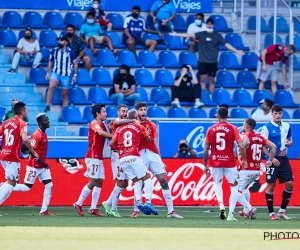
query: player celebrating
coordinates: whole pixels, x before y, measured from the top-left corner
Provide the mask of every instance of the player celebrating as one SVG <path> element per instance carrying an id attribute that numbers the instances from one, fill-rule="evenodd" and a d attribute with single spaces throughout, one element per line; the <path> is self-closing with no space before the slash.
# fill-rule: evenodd
<path id="1" fill-rule="evenodd" d="M 292 139 L 291 128 L 289 124 L 285 122 L 282 122 L 282 107 L 276 103 L 272 108 L 272 121 L 264 125 L 262 130 L 261 135 L 273 142 L 277 148 L 276 152 L 275 157 L 272 161 L 272 165 L 266 168 L 266 180 L 267 184 L 266 195 L 266 199 L 270 217 L 271 220 L 278 220 L 278 217 L 281 217 L 286 220 L 292 220 L 286 213 L 286 208 L 288 204 L 291 197 L 294 185 L 292 169 L 289 162 L 287 155 L 287 148 L 292 145 Z M 276 216 L 274 212 L 273 203 L 273 196 L 274 190 L 276 183 L 276 179 L 278 179 L 280 184 L 285 183 L 285 188 L 282 195 L 282 202 L 279 211 Z M 268 157 L 272 159 L 272 157 L 268 151 L 269 150 L 264 150 L 264 152 Z"/>
<path id="2" fill-rule="evenodd" d="M 228 114 L 228 109 L 223 107 L 218 109 L 217 115 L 218 123 L 208 128 L 206 136 L 203 154 L 204 164 L 204 172 L 210 175 L 210 171 L 208 167 L 208 151 L 211 146 L 210 164 L 211 171 L 214 181 L 214 186 L 217 199 L 219 203 L 220 211 L 219 219 L 225 220 L 226 218 L 225 208 L 223 202 L 222 179 L 224 175 L 230 185 L 231 191 L 230 198 L 229 215 L 227 218 L 228 221 L 236 221 L 233 214 L 238 197 L 238 173 L 235 164 L 235 158 L 233 149 L 234 145 L 234 141 L 236 141 L 240 149 L 242 158 L 242 165 L 247 166 L 246 151 L 242 140 L 239 134 L 239 131 L 237 127 L 227 122 Z"/>
<path id="3" fill-rule="evenodd" d="M 0 188 L 0 205 L 8 198 L 19 180 L 20 166 L 20 160 L 19 155 L 22 142 L 23 141 L 36 160 L 39 159 L 39 155 L 34 151 L 29 140 L 27 136 L 27 124 L 23 120 L 27 118 L 27 112 L 26 103 L 20 102 L 16 103 L 13 109 L 15 117 L 5 121 L 0 128 L 0 136 L 2 136 L 2 149 L 0 155 L 0 161 L 5 171 L 5 176 L 7 180 Z"/>
<path id="4" fill-rule="evenodd" d="M 172 197 L 166 176 L 165 166 L 160 156 L 158 141 L 157 129 L 156 124 L 146 119 L 147 105 L 145 102 L 140 102 L 135 105 L 135 107 L 138 112 L 138 118 L 142 126 L 144 126 L 150 138 L 150 142 L 145 141 L 147 140 L 142 140 L 139 146 L 139 152 L 146 166 L 151 172 L 158 180 L 162 188 L 162 192 L 168 208 L 168 212 L 167 217 L 170 218 L 184 218 L 179 215 L 174 211 Z M 132 217 L 137 217 L 138 213 L 137 209 L 133 212 Z M 141 182 L 138 184 L 141 185 Z"/>
<path id="5" fill-rule="evenodd" d="M 90 124 L 88 134 L 88 141 L 89 145 L 88 150 L 85 157 L 85 161 L 87 166 L 87 171 L 85 174 L 89 179 L 89 183 L 83 187 L 82 191 L 78 200 L 78 201 L 73 204 L 73 206 L 76 210 L 80 216 L 84 216 L 82 209 L 82 205 L 84 201 L 92 190 L 92 203 L 90 208 L 88 212 L 92 215 L 99 216 L 103 216 L 97 208 L 97 206 L 100 195 L 102 184 L 104 177 L 103 155 L 103 151 L 104 145 L 106 138 L 111 139 L 112 135 L 108 132 L 104 123 L 107 115 L 105 105 L 103 104 L 96 104 L 92 106 L 92 113 L 95 119 Z"/>
<path id="6" fill-rule="evenodd" d="M 37 176 L 40 181 L 44 183 L 45 187 L 44 192 L 44 196 L 41 210 L 40 215 L 45 216 L 51 216 L 54 214 L 49 213 L 48 208 L 50 201 L 52 191 L 53 183 L 52 185 L 51 175 L 48 164 L 44 162 L 47 154 L 48 146 L 48 138 L 46 132 L 45 134 L 46 129 L 50 127 L 49 117 L 44 113 L 39 113 L 36 118 L 39 128 L 35 130 L 31 137 L 30 141 L 33 148 L 39 154 L 40 158 L 43 162 L 43 163 L 35 161 L 35 159 L 31 156 L 29 157 L 26 168 L 26 174 L 24 180 L 24 184 L 17 184 L 13 191 L 21 191 L 26 192 L 30 190 L 36 179 Z"/>
<path id="7" fill-rule="evenodd" d="M 271 166 L 276 150 L 276 145 L 270 141 L 253 131 L 255 130 L 256 122 L 253 118 L 249 118 L 245 120 L 243 127 L 244 134 L 242 134 L 244 143 L 246 149 L 247 163 L 248 167 L 246 168 L 242 166 L 239 173 L 238 186 L 239 194 L 238 201 L 244 206 L 244 210 L 239 213 L 240 215 L 250 219 L 255 219 L 257 209 L 252 207 L 242 193 L 252 182 L 259 178 L 260 174 L 261 155 L 264 146 L 270 149 L 270 158 L 265 165 Z M 247 139 L 247 146 L 245 140 L 245 136 Z"/>
<path id="8" fill-rule="evenodd" d="M 150 142 L 150 138 L 147 133 L 144 127 L 139 124 L 135 122 L 131 124 L 127 124 L 119 126 L 114 135 L 109 145 L 112 146 L 117 142 L 119 151 L 120 161 L 120 165 L 127 175 L 135 184 L 134 190 L 135 196 L 137 203 L 138 208 L 145 214 L 149 215 L 150 214 L 158 215 L 158 212 L 154 208 L 151 203 L 152 194 L 153 188 L 151 179 L 146 167 L 139 153 L 138 148 L 141 140 L 145 139 Z M 144 189 L 146 197 L 146 201 L 144 205 L 142 203 L 142 189 L 141 185 L 135 185 L 141 179 L 144 183 Z M 128 111 L 128 119 L 137 119 L 138 114 L 137 111 L 132 109 Z"/>

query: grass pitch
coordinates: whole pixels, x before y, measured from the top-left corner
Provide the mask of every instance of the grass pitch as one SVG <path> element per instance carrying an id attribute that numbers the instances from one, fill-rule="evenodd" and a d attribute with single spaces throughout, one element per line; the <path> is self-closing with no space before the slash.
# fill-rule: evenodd
<path id="1" fill-rule="evenodd" d="M 285 247 L 289 249 L 300 249 L 300 240 L 282 240 L 276 241 L 264 240 L 264 232 L 300 232 L 300 209 L 289 209 L 288 214 L 292 217 L 293 221 L 270 221 L 266 208 L 259 208 L 256 220 L 250 221 L 241 217 L 235 216 L 240 221 L 234 222 L 221 221 L 218 217 L 218 208 L 181 207 L 175 209 L 185 219 L 166 219 L 167 210 L 163 207 L 158 207 L 159 216 L 146 216 L 141 214 L 136 218 L 131 218 L 132 208 L 123 207 L 119 209 L 122 218 L 104 217 L 100 218 L 89 216 L 85 207 L 85 216 L 80 218 L 72 207 L 52 207 L 48 210 L 56 215 L 52 217 L 42 217 L 38 215 L 40 207 L 0 207 L 0 243 L 0 249 L 20 249 L 24 250 L 45 249 L 114 249 L 149 249 L 153 250 L 160 249 L 222 249 L 226 248 L 235 249 L 281 249 Z"/>

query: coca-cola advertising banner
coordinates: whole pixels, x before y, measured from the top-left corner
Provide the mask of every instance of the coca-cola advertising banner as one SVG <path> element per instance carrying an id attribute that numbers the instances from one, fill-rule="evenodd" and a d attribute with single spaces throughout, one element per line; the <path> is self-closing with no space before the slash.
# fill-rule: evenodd
<path id="1" fill-rule="evenodd" d="M 191 160 L 185 159 L 163 159 L 166 167 L 169 185 L 173 198 L 174 205 L 179 206 L 217 206 L 218 204 L 216 199 L 211 175 L 207 176 L 203 173 L 203 164 L 202 160 L 196 159 Z M 51 167 L 52 178 L 54 186 L 50 206 L 71 206 L 78 198 L 84 185 L 88 183 L 88 179 L 83 175 L 86 170 L 84 159 L 49 159 L 47 161 Z M 43 197 L 44 185 L 37 179 L 30 192 L 13 192 L 3 205 L 10 206 L 41 206 Z M 259 180 L 253 183 L 250 189 L 251 193 L 251 204 L 257 206 L 265 206 L 265 191 L 266 187 L 265 178 L 265 174 L 263 171 Z M 105 173 L 105 178 L 102 189 L 99 204 L 108 198 L 115 185 L 115 181 L 112 178 L 110 159 L 104 159 Z M 293 194 L 289 204 L 293 206 L 300 206 L 300 191 L 299 193 L 300 174 L 299 170 L 300 164 L 300 160 L 291 160 L 295 181 L 295 186 Z M 119 205 L 133 205 L 134 187 L 132 182 L 130 181 L 129 185 L 122 193 L 119 201 Z M 156 205 L 166 205 L 162 193 L 161 187 L 156 178 L 152 179 L 154 189 L 152 202 Z M 284 185 L 278 185 L 275 189 L 274 204 L 278 207 L 281 203 L 281 198 Z M 223 183 L 224 197 L 224 204 L 228 205 L 230 190 L 229 183 L 224 179 Z M 22 160 L 21 165 L 21 172 L 20 183 L 23 183 L 24 177 L 26 170 L 26 160 Z M 4 171 L 0 167 L 0 181 L 4 181 Z M 89 206 L 91 202 L 91 194 L 83 204 Z"/>
<path id="2" fill-rule="evenodd" d="M 207 129 L 211 126 L 215 124 L 210 122 L 181 122 L 162 121 L 158 122 L 159 140 L 160 149 L 162 157 L 169 158 L 174 156 L 178 149 L 180 139 L 185 139 L 189 142 L 189 146 L 197 152 L 199 158 L 203 156 L 203 147 Z M 298 159 L 300 152 L 295 142 L 300 140 L 300 129 L 299 123 L 291 123 L 291 127 L 294 144 L 288 150 L 288 157 L 292 159 Z M 260 133 L 263 125 L 267 123 L 257 123 L 256 128 L 256 132 Z M 232 122 L 232 124 L 237 126 L 242 133 L 242 123 Z"/>

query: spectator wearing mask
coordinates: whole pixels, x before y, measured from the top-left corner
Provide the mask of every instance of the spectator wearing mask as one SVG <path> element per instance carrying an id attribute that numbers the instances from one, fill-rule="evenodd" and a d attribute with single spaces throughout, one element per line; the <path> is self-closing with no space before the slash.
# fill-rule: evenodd
<path id="1" fill-rule="evenodd" d="M 2 123 L 3 122 L 14 117 L 15 115 L 13 111 L 14 109 L 15 104 L 19 102 L 19 100 L 17 99 L 13 99 L 11 103 L 11 105 L 12 109 L 10 111 L 6 112 L 3 118 L 3 119 Z M 24 121 L 28 123 L 28 118 L 25 118 Z"/>
<path id="2" fill-rule="evenodd" d="M 101 8 L 100 10 L 101 2 L 100 0 L 94 0 L 93 3 L 91 12 L 94 12 L 95 16 L 95 23 L 105 27 L 107 31 L 111 31 L 113 26 L 109 19 L 106 19 L 106 17 L 104 12 Z"/>
<path id="3" fill-rule="evenodd" d="M 190 148 L 188 141 L 185 139 L 181 139 L 179 143 L 178 149 L 174 157 L 175 158 L 198 158 L 197 153 L 197 152 Z"/>
<path id="4" fill-rule="evenodd" d="M 195 19 L 194 23 L 191 23 L 188 27 L 187 33 L 190 34 L 194 34 L 198 32 L 201 32 L 206 30 L 206 26 L 204 22 L 204 14 L 202 13 L 198 13 L 195 15 Z M 185 41 L 186 45 L 190 46 L 189 47 L 189 51 L 194 53 L 195 51 L 196 46 L 199 41 L 195 39 L 191 38 L 186 38 Z"/>
<path id="5" fill-rule="evenodd" d="M 272 120 L 272 114 L 271 109 L 274 103 L 272 100 L 268 99 L 264 99 L 259 102 L 260 106 L 251 116 L 254 120 L 259 121 L 268 121 Z"/>

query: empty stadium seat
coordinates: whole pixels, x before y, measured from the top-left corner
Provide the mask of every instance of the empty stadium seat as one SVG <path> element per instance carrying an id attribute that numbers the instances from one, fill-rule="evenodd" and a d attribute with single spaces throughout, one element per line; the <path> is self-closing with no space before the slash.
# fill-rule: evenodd
<path id="1" fill-rule="evenodd" d="M 207 115 L 204 109 L 194 108 L 190 108 L 188 113 L 188 117 L 191 118 L 207 118 Z"/>
<path id="2" fill-rule="evenodd" d="M 1 29 L 5 29 L 9 26 L 7 24 L 3 24 L 1 15 L 0 18 L 0 27 Z"/>
<path id="3" fill-rule="evenodd" d="M 173 107 L 172 107 L 168 109 L 168 115 L 167 113 L 168 118 L 187 118 L 186 112 L 181 108 Z"/>
<path id="4" fill-rule="evenodd" d="M 291 44 L 293 44 L 296 48 L 297 52 L 298 51 L 300 50 L 300 36 L 298 34 L 294 34 L 293 37 L 293 42 Z M 287 35 L 286 38 L 285 43 L 286 45 L 290 44 L 289 40 L 289 35 Z"/>
<path id="5" fill-rule="evenodd" d="M 226 42 L 228 42 L 230 44 L 235 48 L 239 50 L 248 51 L 251 49 L 247 46 L 244 46 L 243 41 L 240 35 L 239 35 L 235 33 L 230 33 L 232 34 L 226 34 L 225 38 Z"/>
<path id="6" fill-rule="evenodd" d="M 110 73 L 107 69 L 103 68 L 97 68 L 93 70 L 92 75 L 92 80 L 101 86 L 112 86 L 113 83 L 112 80 Z"/>
<path id="7" fill-rule="evenodd" d="M 46 12 L 44 18 L 44 23 L 49 27 L 52 29 L 65 29 L 66 25 L 64 23 L 62 16 L 59 12 Z"/>
<path id="8" fill-rule="evenodd" d="M 118 117 L 117 110 L 118 110 L 117 106 L 108 106 L 107 108 L 106 106 L 107 118 L 114 118 Z"/>
<path id="9" fill-rule="evenodd" d="M 12 29 L 13 28 L 27 28 L 28 26 L 27 24 L 23 24 L 22 18 L 19 12 L 15 11 L 5 11 L 3 15 L 3 23 L 7 25 L 8 27 Z"/>
<path id="10" fill-rule="evenodd" d="M 290 92 L 288 92 L 285 90 L 277 90 L 274 95 L 274 102 L 281 105 L 282 107 L 287 108 L 299 108 L 299 104 L 294 103 L 293 98 Z"/>
<path id="11" fill-rule="evenodd" d="M 86 69 L 82 68 L 78 68 L 78 75 L 76 81 L 77 79 L 77 84 L 80 86 L 94 86 L 96 85 L 96 81 L 93 81 L 91 80 L 89 72 Z"/>
<path id="12" fill-rule="evenodd" d="M 166 89 L 162 88 L 153 88 L 151 91 L 150 96 L 150 100 L 154 102 L 158 105 L 169 105 L 171 104 L 171 100 L 169 94 Z"/>
<path id="13" fill-rule="evenodd" d="M 235 90 L 233 94 L 233 102 L 239 103 L 238 104 L 239 106 L 244 107 L 257 107 L 257 104 L 252 102 L 252 98 L 250 94 L 247 90 Z"/>
<path id="14" fill-rule="evenodd" d="M 242 86 L 238 84 L 237 84 L 235 80 L 234 75 L 229 71 L 221 70 L 217 72 L 216 79 L 216 85 L 220 85 L 225 88 L 239 88 Z"/>
<path id="15" fill-rule="evenodd" d="M 84 20 L 82 16 L 83 15 L 81 15 L 77 12 L 69 12 L 65 15 L 64 22 L 66 25 L 71 24 L 72 24 L 76 27 L 75 28 L 79 29 L 80 28 L 83 23 L 84 25 Z"/>
<path id="16" fill-rule="evenodd" d="M 74 87 L 69 89 L 69 102 L 74 104 L 77 105 L 88 105 L 93 103 L 87 99 L 83 90 L 83 89 L 76 87 Z"/>
<path id="17" fill-rule="evenodd" d="M 46 73 L 47 73 L 45 69 L 43 68 L 31 68 L 29 74 L 29 82 L 31 83 L 35 83 L 37 85 L 49 85 L 49 80 L 46 80 Z"/>
<path id="18" fill-rule="evenodd" d="M 219 32 L 233 32 L 233 29 L 228 27 L 226 19 L 222 16 L 220 15 L 211 15 L 210 18 L 212 18 L 214 21 L 214 31 Z"/>
<path id="19" fill-rule="evenodd" d="M 273 44 L 273 40 L 274 36 L 273 34 L 267 34 L 264 39 L 264 48 L 266 48 Z M 276 44 L 283 44 L 281 37 L 278 35 L 276 35 Z"/>
<path id="20" fill-rule="evenodd" d="M 294 21 L 294 31 L 300 32 L 300 21 L 295 17 L 293 17 Z M 299 16 L 298 17 L 299 19 Z"/>
<path id="21" fill-rule="evenodd" d="M 83 119 L 88 121 L 89 123 L 95 119 L 92 113 L 92 109 L 91 106 L 88 106 L 84 108 L 83 115 Z"/>
<path id="22" fill-rule="evenodd" d="M 174 25 L 175 31 L 186 31 L 187 29 L 186 24 L 183 17 L 180 15 L 176 15 L 175 19 L 172 20 L 172 21 Z"/>
<path id="23" fill-rule="evenodd" d="M 55 32 L 51 30 L 43 30 L 40 32 L 39 39 L 40 46 L 51 47 L 56 47 L 57 45 L 57 36 Z"/>
<path id="24" fill-rule="evenodd" d="M 276 31 L 279 32 L 289 32 L 289 28 L 287 22 L 285 18 L 281 16 L 277 16 L 276 19 L 277 19 L 276 24 Z M 269 20 L 268 26 L 269 26 L 271 30 L 274 30 L 274 16 L 272 16 Z"/>
<path id="25" fill-rule="evenodd" d="M 117 33 L 113 31 L 108 31 L 110 32 L 105 32 L 104 35 L 109 36 L 115 49 L 123 49 L 127 48 L 127 45 L 122 43 L 122 42 L 118 34 Z"/>
<path id="26" fill-rule="evenodd" d="M 169 87 L 174 85 L 174 79 L 172 73 L 168 70 L 157 70 L 155 73 L 155 82 L 157 82 L 163 87 Z"/>
<path id="27" fill-rule="evenodd" d="M 248 111 L 243 110 L 245 109 L 239 108 L 233 108 L 230 112 L 230 118 L 234 118 L 241 119 L 248 118 L 249 116 L 247 112 Z"/>
<path id="28" fill-rule="evenodd" d="M 246 52 L 245 55 L 242 56 L 242 63 L 241 63 L 243 68 L 247 68 L 249 70 L 255 70 L 257 69 L 258 55 L 256 53 L 252 52 Z"/>
<path id="29" fill-rule="evenodd" d="M 144 89 L 140 87 L 137 87 L 136 89 L 136 93 L 139 93 L 140 95 L 140 101 L 148 103 L 146 104 L 148 105 L 154 105 L 154 101 L 150 101 L 148 95 L 147 91 Z"/>
<path id="30" fill-rule="evenodd" d="M 231 101 L 230 95 L 228 91 L 223 89 L 217 89 L 216 91 L 215 89 L 212 95 L 212 101 L 217 103 L 219 105 L 226 103 L 228 106 L 232 107 L 236 107 L 237 105 L 237 103 Z"/>
<path id="31" fill-rule="evenodd" d="M 138 62 L 143 66 L 149 68 L 160 68 L 164 65 L 158 63 L 155 54 L 153 52 L 145 50 L 143 50 L 139 52 L 138 57 Z"/>
<path id="32" fill-rule="evenodd" d="M 154 26 L 153 19 L 149 14 L 146 19 L 146 25 L 147 29 L 149 29 L 154 30 Z"/>
<path id="33" fill-rule="evenodd" d="M 52 101 L 51 99 L 51 104 L 56 105 L 62 105 L 63 101 L 61 88 L 58 88 L 56 87 L 53 92 Z M 47 87 L 45 96 L 46 98 L 46 103 L 47 101 L 47 95 L 48 89 Z"/>
<path id="34" fill-rule="evenodd" d="M 300 70 L 300 65 L 298 59 L 296 55 L 292 55 L 293 57 L 293 70 Z M 289 57 L 286 64 L 286 68 L 289 68 L 290 62 L 289 64 L 290 60 L 291 57 Z M 282 67 L 282 59 L 280 62 L 280 67 Z"/>
<path id="35" fill-rule="evenodd" d="M 147 110 L 147 116 L 151 118 L 166 118 L 166 116 L 165 112 L 162 108 L 155 106 L 151 107 L 148 107 Z"/>
<path id="36" fill-rule="evenodd" d="M 169 48 L 172 50 L 186 50 L 187 47 L 182 42 L 181 38 L 177 36 L 172 36 L 168 33 L 165 33 L 164 36 L 164 40 L 169 44 Z"/>
<path id="37" fill-rule="evenodd" d="M 128 65 L 130 67 L 142 67 L 142 64 L 138 63 L 137 62 L 134 53 L 128 50 L 122 50 L 120 51 L 119 52 L 118 59 L 117 59 L 119 63 Z"/>
<path id="38" fill-rule="evenodd" d="M 137 69 L 134 74 L 135 79 L 137 84 L 138 84 L 142 86 L 157 87 L 159 86 L 158 82 L 155 82 L 153 79 L 151 72 L 146 69 Z"/>
<path id="39" fill-rule="evenodd" d="M 196 55 L 194 53 L 186 51 L 182 51 L 179 55 L 179 59 L 178 61 L 179 65 L 186 64 L 192 66 L 192 68 L 198 68 L 198 61 Z"/>
<path id="40" fill-rule="evenodd" d="M 222 52 L 219 59 L 219 65 L 223 65 L 221 66 L 227 69 L 243 69 L 244 67 L 239 64 L 236 55 L 232 52 Z"/>
<path id="41" fill-rule="evenodd" d="M 0 45 L 6 46 L 7 47 L 16 47 L 18 42 L 15 33 L 11 30 L 5 29 L 7 30 L 0 30 Z"/>
<path id="42" fill-rule="evenodd" d="M 282 114 L 282 119 L 291 119 L 290 115 L 289 114 L 286 110 L 283 109 Z"/>
<path id="43" fill-rule="evenodd" d="M 258 87 L 258 86 L 257 82 L 253 73 L 249 71 L 239 71 L 237 75 L 237 79 L 236 82 L 242 86 L 244 88 L 252 88 L 257 89 Z"/>
<path id="44" fill-rule="evenodd" d="M 166 68 L 179 68 L 182 66 L 178 64 L 176 56 L 172 51 L 161 51 L 159 54 L 158 59 L 159 63 L 163 65 Z"/>
<path id="45" fill-rule="evenodd" d="M 88 94 L 88 100 L 92 102 L 93 104 L 97 104 L 101 103 L 109 105 L 113 105 L 114 103 L 113 101 L 109 100 L 106 92 L 103 88 L 97 87 L 93 87 L 89 89 Z"/>
<path id="46" fill-rule="evenodd" d="M 272 100 L 273 99 L 272 96 L 270 92 L 266 90 L 256 90 L 253 95 L 253 103 L 258 103 L 262 100 L 264 99 L 268 99 Z"/>
<path id="47" fill-rule="evenodd" d="M 50 54 L 51 54 L 50 50 L 49 50 L 46 48 L 41 48 L 40 51 L 42 54 L 42 64 L 43 66 L 46 61 L 47 63 L 44 65 L 46 66 L 48 62 L 50 58 Z"/>
<path id="48" fill-rule="evenodd" d="M 300 109 L 296 109 L 298 110 L 294 110 L 293 113 L 293 119 L 300 119 Z"/>
<path id="49" fill-rule="evenodd" d="M 82 119 L 82 117 L 79 108 L 74 106 L 65 106 L 67 107 L 63 107 L 62 112 L 62 121 L 67 122 L 70 124 L 86 124 L 89 122 L 86 120 Z"/>
<path id="50" fill-rule="evenodd" d="M 186 25 L 187 27 L 191 24 L 195 22 L 195 14 L 192 14 L 188 16 L 186 20 Z"/>
<path id="51" fill-rule="evenodd" d="M 18 36 L 18 40 L 21 40 L 19 39 L 24 38 L 24 36 L 25 30 L 20 30 Z M 33 30 L 32 33 L 32 37 L 36 39 L 37 39 L 37 36 L 35 32 Z"/>
<path id="52" fill-rule="evenodd" d="M 212 102 L 211 97 L 210 99 L 210 95 L 208 91 L 209 90 L 203 89 L 201 91 L 201 97 L 200 99 L 202 103 L 203 101 L 205 107 L 206 106 L 210 106 L 214 107 L 218 105 L 217 104 L 216 102 Z"/>
<path id="53" fill-rule="evenodd" d="M 248 30 L 256 30 L 256 16 L 250 16 L 248 20 Z M 261 32 L 273 32 L 273 30 L 268 27 L 266 23 L 266 21 L 262 16 L 261 18 Z"/>
<path id="54" fill-rule="evenodd" d="M 0 106 L 0 120 L 1 122 L 5 114 L 5 108 L 4 108 Z"/>
<path id="55" fill-rule="evenodd" d="M 99 67 L 102 65 L 98 62 L 97 61 L 95 57 L 90 49 L 86 49 L 85 51 L 85 55 L 89 56 L 91 60 L 91 66 L 94 67 Z"/>
<path id="56" fill-rule="evenodd" d="M 88 127 L 81 127 L 79 130 L 79 136 L 88 136 Z"/>
<path id="57" fill-rule="evenodd" d="M 40 13 L 39 13 L 35 11 L 29 11 L 24 14 L 24 24 L 25 24 L 31 29 L 45 29 L 49 27 L 43 23 L 43 19 Z"/>
<path id="58" fill-rule="evenodd" d="M 124 19 L 123 18 L 120 14 L 116 13 L 110 13 L 105 17 L 108 19 L 109 19 L 113 26 L 113 29 L 116 30 L 123 30 Z"/>
<path id="59" fill-rule="evenodd" d="M 105 49 L 103 50 L 99 50 L 97 56 L 97 62 L 101 65 L 105 67 L 117 67 L 121 65 L 120 63 L 116 62 L 116 59 L 112 51 Z"/>

